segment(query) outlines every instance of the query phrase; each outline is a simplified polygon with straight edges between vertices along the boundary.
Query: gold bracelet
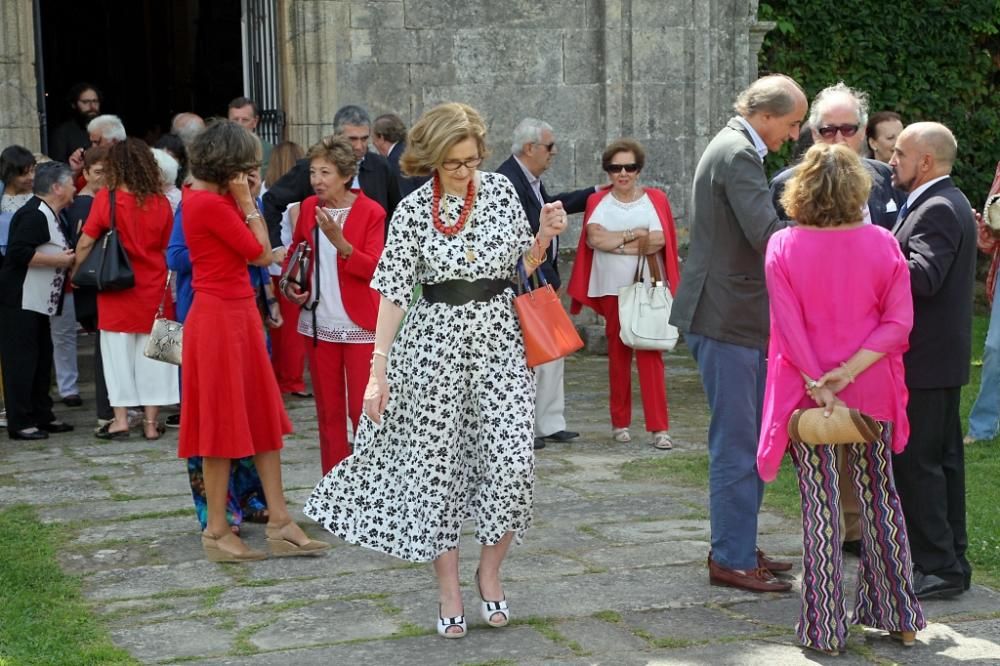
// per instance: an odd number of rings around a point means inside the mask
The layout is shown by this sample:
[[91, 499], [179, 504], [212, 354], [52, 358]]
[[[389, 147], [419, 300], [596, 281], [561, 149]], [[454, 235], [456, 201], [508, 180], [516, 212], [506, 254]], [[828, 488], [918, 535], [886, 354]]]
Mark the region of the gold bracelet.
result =
[[524, 254], [524, 259], [527, 266], [531, 268], [535, 268], [539, 266], [543, 261], [534, 257], [529, 250], [529, 251]]
[[373, 359], [375, 356], [379, 356], [387, 360], [389, 359], [388, 354], [377, 349], [374, 349], [372, 353]]
[[257, 211], [255, 211], [245, 216], [245, 221], [248, 225], [252, 219], [262, 219], [262, 215]]

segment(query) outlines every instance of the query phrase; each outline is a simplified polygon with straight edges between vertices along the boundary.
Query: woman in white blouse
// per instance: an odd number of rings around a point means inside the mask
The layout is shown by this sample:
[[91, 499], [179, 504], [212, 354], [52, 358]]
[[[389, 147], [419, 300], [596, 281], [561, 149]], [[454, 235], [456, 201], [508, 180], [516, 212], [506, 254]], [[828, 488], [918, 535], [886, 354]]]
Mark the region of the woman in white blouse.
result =
[[[639, 187], [638, 179], [645, 162], [645, 154], [641, 144], [631, 139], [622, 139], [609, 144], [602, 156], [602, 167], [611, 180], [611, 187], [594, 193], [588, 200], [577, 258], [568, 290], [572, 299], [571, 312], [576, 313], [586, 304], [605, 318], [609, 362], [610, 408], [613, 440], [622, 443], [630, 442], [632, 350], [619, 338], [618, 289], [633, 283], [638, 263], [648, 254], [654, 257], [672, 292], [676, 291], [679, 279], [674, 222], [666, 195], [658, 189]], [[635, 350], [646, 430], [651, 433], [651, 445], [660, 450], [671, 449], [663, 359], [662, 352]]]
[[324, 475], [350, 454], [345, 423], [347, 417], [357, 429], [374, 346], [379, 296], [369, 285], [384, 246], [385, 211], [359, 189], [350, 189], [357, 169], [350, 142], [340, 136], [329, 136], [308, 150], [311, 184], [316, 194], [305, 199], [291, 214], [293, 229], [292, 248], [305, 241], [312, 250], [308, 281], [303, 290], [291, 282], [285, 296], [304, 307], [298, 320], [298, 332], [310, 338], [306, 343], [319, 423], [321, 464]]

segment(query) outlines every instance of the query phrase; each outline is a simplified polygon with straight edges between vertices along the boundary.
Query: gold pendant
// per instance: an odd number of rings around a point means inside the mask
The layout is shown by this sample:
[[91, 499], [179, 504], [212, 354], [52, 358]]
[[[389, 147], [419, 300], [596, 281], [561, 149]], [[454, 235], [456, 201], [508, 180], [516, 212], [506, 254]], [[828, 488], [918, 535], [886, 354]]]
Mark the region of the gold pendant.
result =
[[466, 257], [469, 262], [472, 263], [476, 261], [476, 255], [471, 247], [466, 247], [465, 252]]

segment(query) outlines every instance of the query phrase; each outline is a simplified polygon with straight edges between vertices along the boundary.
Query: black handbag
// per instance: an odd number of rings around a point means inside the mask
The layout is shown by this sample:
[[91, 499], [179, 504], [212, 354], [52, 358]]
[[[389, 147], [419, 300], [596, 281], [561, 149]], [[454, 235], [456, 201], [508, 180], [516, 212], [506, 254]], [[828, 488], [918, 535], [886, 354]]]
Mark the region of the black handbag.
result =
[[92, 287], [99, 291], [117, 291], [134, 287], [135, 277], [129, 258], [122, 245], [115, 225], [115, 190], [109, 192], [110, 208], [110, 228], [96, 243], [90, 253], [74, 274], [72, 281], [76, 287]]

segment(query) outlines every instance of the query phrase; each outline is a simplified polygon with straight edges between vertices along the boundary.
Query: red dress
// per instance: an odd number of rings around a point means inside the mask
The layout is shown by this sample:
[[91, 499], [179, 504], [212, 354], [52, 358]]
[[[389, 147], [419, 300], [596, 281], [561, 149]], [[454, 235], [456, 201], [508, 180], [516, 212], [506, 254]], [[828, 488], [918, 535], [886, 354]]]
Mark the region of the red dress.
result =
[[282, 448], [282, 435], [292, 431], [267, 354], [262, 322], [246, 272], [247, 262], [260, 255], [262, 248], [243, 220], [239, 207], [230, 196], [184, 188], [182, 222], [193, 268], [194, 301], [185, 322], [182, 367], [183, 394], [179, 443], [179, 458], [197, 456], [239, 458]]
[[[149, 334], [158, 307], [163, 297], [167, 273], [165, 254], [173, 225], [173, 216], [167, 199], [161, 195], [148, 195], [140, 205], [132, 193], [116, 190], [115, 222], [120, 240], [128, 256], [135, 275], [135, 287], [119, 291], [98, 292], [98, 328], [105, 331]], [[97, 240], [110, 226], [110, 201], [108, 189], [101, 189], [95, 195], [90, 212], [81, 232]]]

